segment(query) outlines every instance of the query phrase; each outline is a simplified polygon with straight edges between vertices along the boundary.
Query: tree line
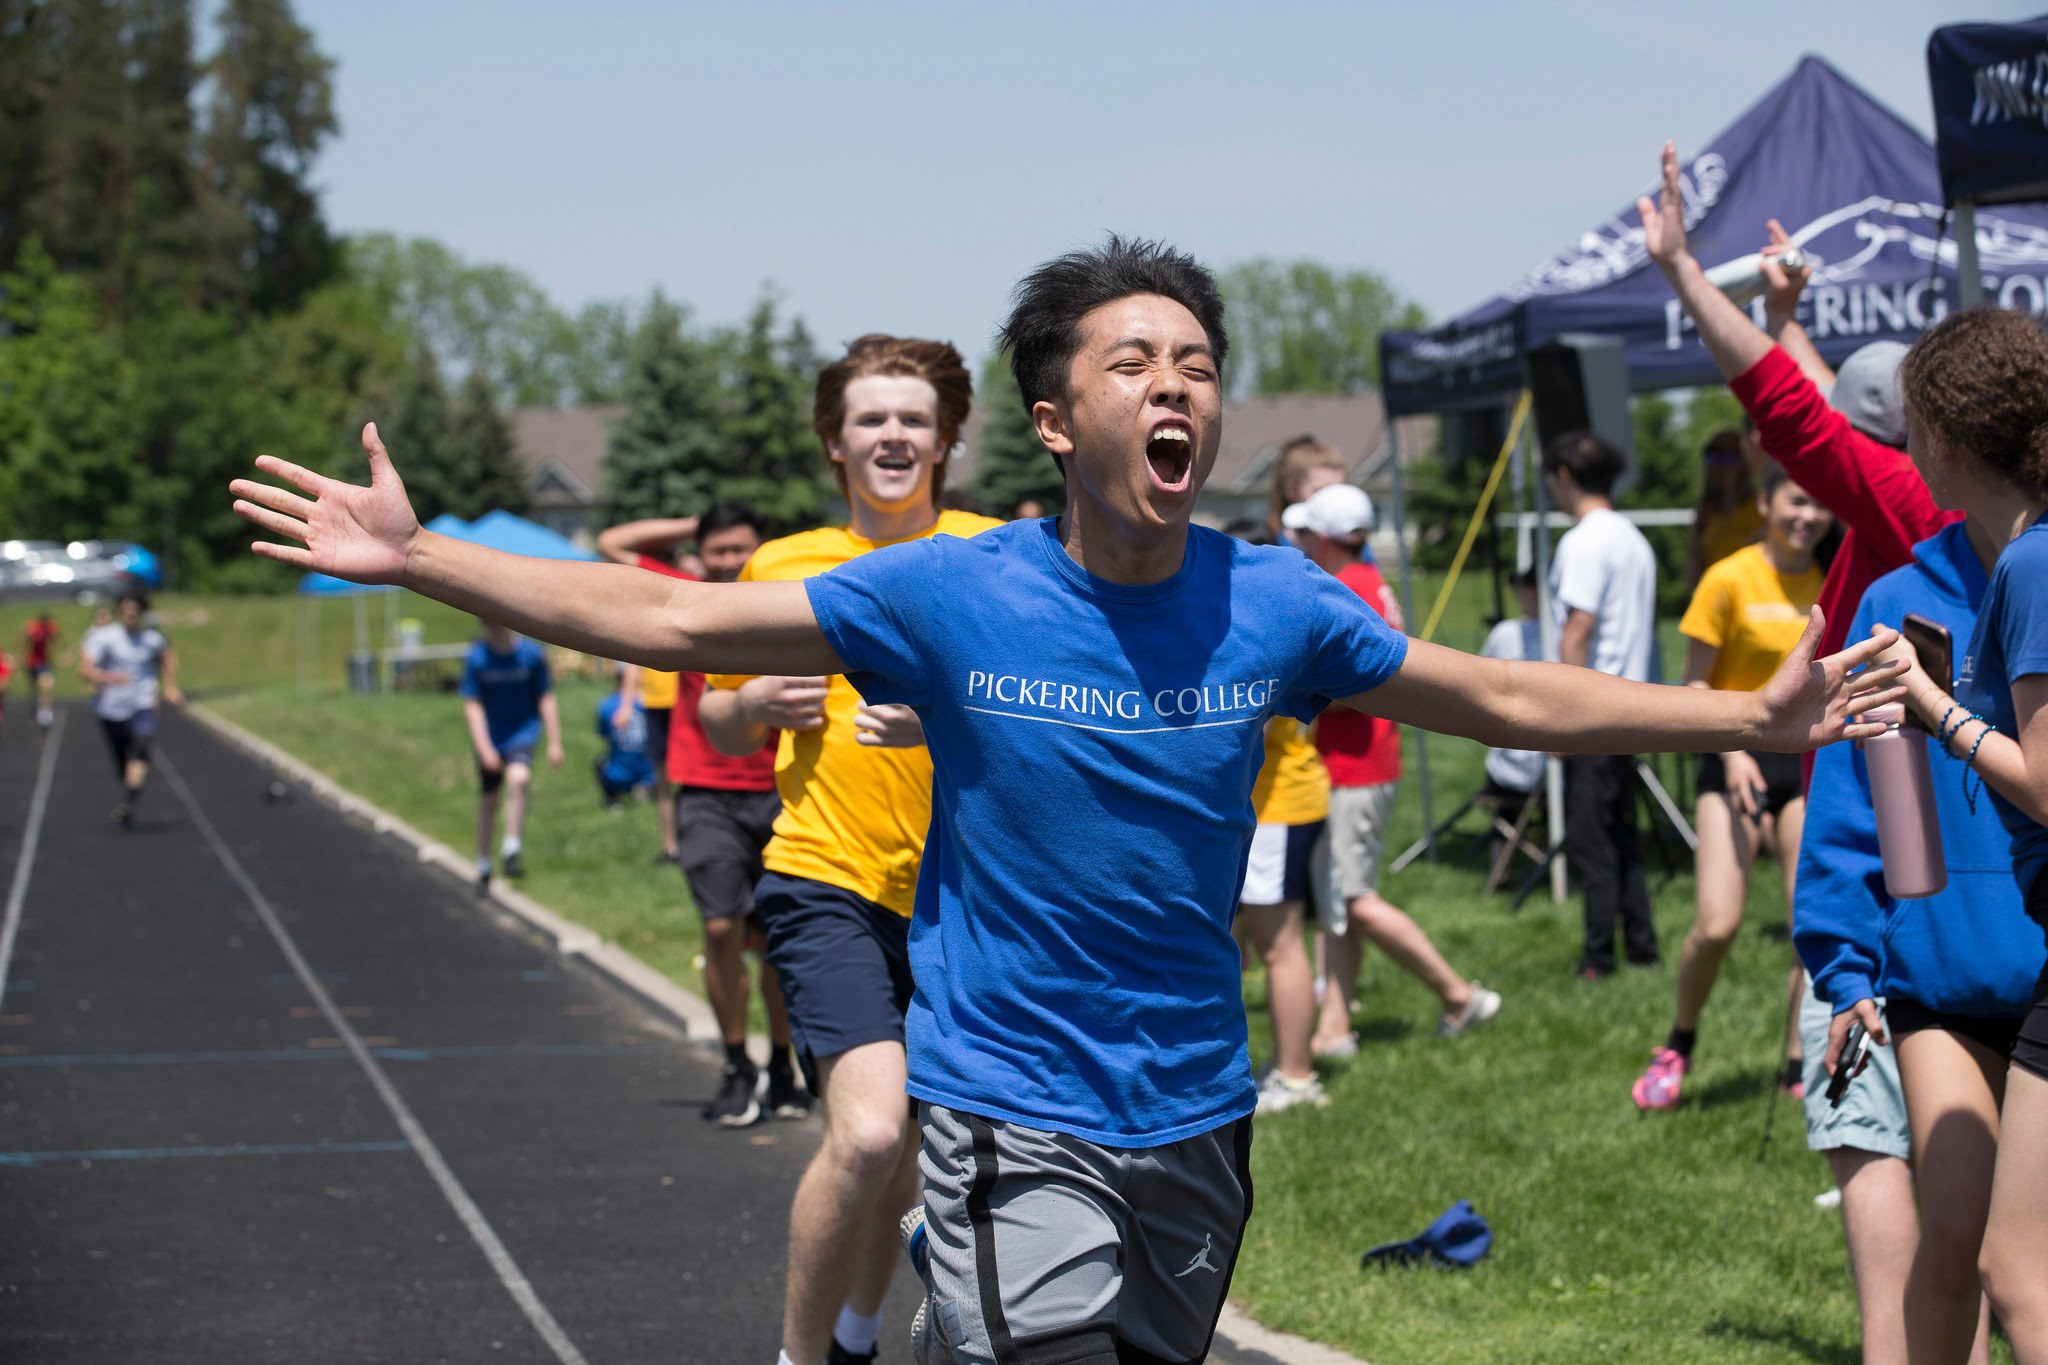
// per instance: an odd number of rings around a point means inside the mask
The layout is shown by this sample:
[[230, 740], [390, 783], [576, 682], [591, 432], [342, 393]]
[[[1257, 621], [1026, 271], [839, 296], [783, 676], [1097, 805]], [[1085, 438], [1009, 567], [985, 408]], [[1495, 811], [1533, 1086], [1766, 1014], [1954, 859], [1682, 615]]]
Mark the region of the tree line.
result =
[[[378, 233], [343, 238], [328, 227], [312, 175], [321, 152], [340, 131], [334, 105], [334, 64], [286, 0], [219, 0], [202, 35], [193, 0], [0, 0], [0, 537], [131, 540], [157, 549], [178, 587], [228, 591], [284, 588], [290, 575], [245, 553], [246, 531], [222, 493], [255, 453], [275, 452], [327, 473], [358, 475], [360, 425], [375, 418], [424, 516], [525, 510], [525, 487], [510, 457], [512, 407], [617, 404], [603, 493], [614, 518], [672, 514], [722, 498], [752, 502], [778, 530], [816, 523], [836, 493], [809, 426], [810, 392], [821, 358], [802, 320], [770, 286], [737, 325], [707, 326], [657, 290], [642, 302], [606, 300], [565, 311], [531, 278], [509, 266], [469, 261], [442, 243]], [[1360, 392], [1374, 383], [1377, 330], [1421, 320], [1379, 277], [1302, 262], [1252, 261], [1223, 274], [1234, 336], [1233, 393]], [[1058, 511], [1064, 482], [1036, 437], [1001, 354], [984, 364], [976, 404], [984, 410], [973, 498], [997, 514], [1033, 498]]]

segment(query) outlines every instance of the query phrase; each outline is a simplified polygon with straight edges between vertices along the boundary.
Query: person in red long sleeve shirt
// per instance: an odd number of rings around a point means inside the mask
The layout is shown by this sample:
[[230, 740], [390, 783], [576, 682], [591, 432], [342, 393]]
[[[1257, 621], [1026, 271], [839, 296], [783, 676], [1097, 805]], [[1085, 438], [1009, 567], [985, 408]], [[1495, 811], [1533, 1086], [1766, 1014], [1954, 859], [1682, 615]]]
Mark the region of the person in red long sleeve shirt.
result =
[[[1686, 245], [1675, 151], [1668, 143], [1663, 154], [1664, 187], [1661, 202], [1638, 201], [1645, 226], [1645, 248], [1671, 284], [1706, 348], [1750, 416], [1763, 449], [1842, 523], [1846, 534], [1827, 574], [1818, 604], [1827, 618], [1819, 646], [1823, 653], [1842, 648], [1855, 606], [1874, 579], [1912, 561], [1912, 547], [1962, 517], [1937, 507], [1906, 452], [1903, 404], [1897, 388], [1896, 365], [1906, 349], [1896, 343], [1874, 343], [1846, 361], [1829, 402], [1806, 370], [1826, 368], [1791, 314], [1806, 280], [1766, 260], [1772, 287], [1765, 308], [1772, 332], [1758, 328], [1747, 313], [1712, 284]], [[1791, 246], [1774, 222], [1772, 248]]]

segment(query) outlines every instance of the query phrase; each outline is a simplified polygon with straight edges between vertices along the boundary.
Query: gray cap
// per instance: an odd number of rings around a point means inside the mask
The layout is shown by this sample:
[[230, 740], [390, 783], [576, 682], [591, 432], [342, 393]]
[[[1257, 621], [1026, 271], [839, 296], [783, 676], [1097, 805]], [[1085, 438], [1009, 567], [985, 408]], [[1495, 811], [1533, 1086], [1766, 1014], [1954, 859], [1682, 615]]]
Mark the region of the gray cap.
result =
[[1908, 438], [1899, 370], [1909, 348], [1897, 340], [1872, 342], [1851, 354], [1837, 370], [1837, 380], [1828, 398], [1832, 406], [1845, 415], [1856, 429], [1885, 444], [1903, 448]]

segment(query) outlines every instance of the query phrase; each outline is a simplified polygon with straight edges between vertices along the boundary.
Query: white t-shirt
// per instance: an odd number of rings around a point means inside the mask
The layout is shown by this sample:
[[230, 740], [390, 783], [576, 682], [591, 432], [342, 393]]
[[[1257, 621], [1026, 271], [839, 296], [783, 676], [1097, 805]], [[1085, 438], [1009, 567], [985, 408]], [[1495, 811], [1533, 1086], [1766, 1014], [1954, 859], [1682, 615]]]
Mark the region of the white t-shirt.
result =
[[1588, 513], [1558, 541], [1551, 567], [1550, 584], [1556, 618], [1561, 628], [1573, 609], [1594, 614], [1596, 623], [1586, 662], [1595, 670], [1641, 683], [1650, 681], [1654, 634], [1656, 573], [1655, 554], [1646, 538], [1626, 517], [1611, 509], [1601, 508]]
[[128, 682], [102, 684], [95, 699], [95, 713], [105, 720], [124, 721], [141, 712], [157, 707], [160, 661], [169, 644], [163, 634], [153, 627], [144, 627], [132, 634], [118, 622], [88, 630], [80, 645], [84, 657], [100, 672], [126, 674]]
[[[1533, 790], [1543, 777], [1546, 755], [1540, 751], [1492, 748], [1487, 751], [1484, 770], [1496, 784], [1513, 791], [1526, 792]], [[1539, 623], [1531, 617], [1515, 620], [1502, 620], [1493, 627], [1481, 650], [1482, 657], [1514, 661], [1532, 661], [1541, 659]]]

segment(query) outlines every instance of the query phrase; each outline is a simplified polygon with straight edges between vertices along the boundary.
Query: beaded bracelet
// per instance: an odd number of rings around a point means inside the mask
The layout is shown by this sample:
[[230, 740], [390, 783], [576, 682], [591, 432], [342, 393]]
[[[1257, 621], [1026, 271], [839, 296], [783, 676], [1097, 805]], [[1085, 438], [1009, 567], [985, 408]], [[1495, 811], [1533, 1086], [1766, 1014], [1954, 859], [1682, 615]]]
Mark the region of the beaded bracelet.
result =
[[1937, 728], [1938, 743], [1944, 754], [1952, 759], [1956, 756], [1949, 750], [1950, 742], [1970, 720], [1972, 713], [1964, 711], [1962, 719], [1956, 721], [1952, 728], [1949, 724], [1949, 717], [1960, 707], [1952, 703], [1948, 710], [1945, 710]]
[[[1981, 791], [1984, 785], [1982, 775], [1974, 769], [1974, 761], [1978, 751], [1987, 736], [1996, 728], [1980, 717], [1975, 717], [1984, 725], [1964, 762], [1966, 768], [1964, 791], [1970, 812], [1974, 816], [1976, 812], [1976, 794]], [[1975, 790], [1970, 786], [1969, 779], [1972, 775], [1977, 778]]]
[[1936, 725], [1935, 730], [1938, 742], [1942, 748], [1946, 751], [1946, 742], [1950, 718], [1957, 709], [1957, 703], [1951, 702], [1944, 710]]

